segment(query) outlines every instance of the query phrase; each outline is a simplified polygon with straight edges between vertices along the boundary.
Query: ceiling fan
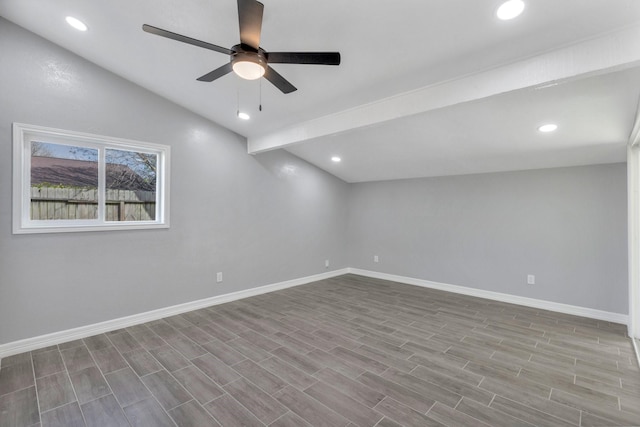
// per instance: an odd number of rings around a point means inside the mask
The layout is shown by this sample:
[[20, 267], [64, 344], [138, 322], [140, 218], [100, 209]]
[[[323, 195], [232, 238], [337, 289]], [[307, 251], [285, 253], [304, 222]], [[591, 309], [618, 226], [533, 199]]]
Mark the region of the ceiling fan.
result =
[[242, 78], [252, 80], [264, 77], [286, 95], [298, 89], [271, 67], [269, 63], [299, 64], [340, 65], [340, 52], [268, 52], [260, 47], [260, 38], [264, 5], [256, 0], [237, 0], [238, 8], [240, 35], [240, 43], [229, 49], [212, 44], [149, 25], [145, 24], [141, 27], [146, 32], [189, 44], [229, 55], [230, 62], [198, 78], [197, 81], [211, 82], [233, 71]]

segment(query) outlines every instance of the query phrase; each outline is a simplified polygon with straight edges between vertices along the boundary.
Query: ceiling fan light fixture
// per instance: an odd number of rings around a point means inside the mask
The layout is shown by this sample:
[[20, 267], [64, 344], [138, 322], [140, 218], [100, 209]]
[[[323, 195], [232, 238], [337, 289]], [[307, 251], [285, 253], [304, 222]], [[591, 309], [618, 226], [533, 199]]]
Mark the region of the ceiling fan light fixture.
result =
[[501, 5], [498, 9], [496, 13], [497, 17], [502, 20], [509, 20], [515, 18], [520, 15], [523, 11], [525, 7], [525, 3], [521, 0], [508, 0]]
[[233, 61], [232, 67], [234, 72], [240, 77], [247, 80], [254, 80], [258, 79], [264, 75], [266, 70], [264, 66], [260, 61], [255, 61], [248, 58]]

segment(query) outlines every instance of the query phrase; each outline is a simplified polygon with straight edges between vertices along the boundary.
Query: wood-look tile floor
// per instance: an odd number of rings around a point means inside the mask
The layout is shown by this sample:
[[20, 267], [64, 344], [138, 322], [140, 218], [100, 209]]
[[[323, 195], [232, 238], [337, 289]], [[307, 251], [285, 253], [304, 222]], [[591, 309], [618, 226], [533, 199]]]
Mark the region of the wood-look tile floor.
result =
[[352, 275], [348, 275], [200, 310], [3, 359], [0, 371], [0, 426], [280, 426], [510, 426], [567, 426], [640, 425], [640, 375], [625, 326]]

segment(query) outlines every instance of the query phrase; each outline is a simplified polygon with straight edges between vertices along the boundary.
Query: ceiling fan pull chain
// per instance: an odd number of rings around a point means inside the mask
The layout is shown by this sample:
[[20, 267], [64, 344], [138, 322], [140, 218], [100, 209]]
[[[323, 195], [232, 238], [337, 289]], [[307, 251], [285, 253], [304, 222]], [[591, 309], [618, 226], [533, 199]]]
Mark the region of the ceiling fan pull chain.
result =
[[236, 84], [237, 102], [237, 114], [238, 118], [240, 114], [240, 100], [239, 89], [239, 85], [236, 79]]
[[260, 79], [259, 84], [259, 111], [262, 112], [262, 79]]

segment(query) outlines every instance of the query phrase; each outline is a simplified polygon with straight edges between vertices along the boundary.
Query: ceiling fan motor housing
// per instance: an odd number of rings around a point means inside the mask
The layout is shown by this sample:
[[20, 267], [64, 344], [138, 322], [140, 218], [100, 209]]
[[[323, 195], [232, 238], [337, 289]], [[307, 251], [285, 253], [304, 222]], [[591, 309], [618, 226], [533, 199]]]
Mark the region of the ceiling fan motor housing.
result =
[[239, 44], [232, 47], [233, 54], [230, 56], [230, 60], [232, 63], [244, 61], [253, 62], [261, 65], [266, 68], [268, 61], [264, 50], [260, 49], [257, 51], [249, 46], [240, 44]]

